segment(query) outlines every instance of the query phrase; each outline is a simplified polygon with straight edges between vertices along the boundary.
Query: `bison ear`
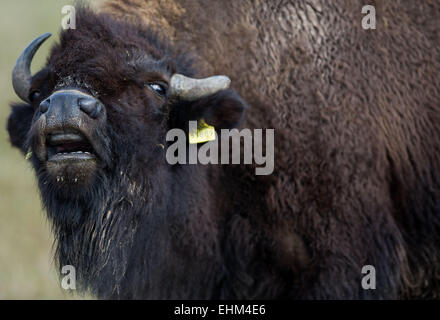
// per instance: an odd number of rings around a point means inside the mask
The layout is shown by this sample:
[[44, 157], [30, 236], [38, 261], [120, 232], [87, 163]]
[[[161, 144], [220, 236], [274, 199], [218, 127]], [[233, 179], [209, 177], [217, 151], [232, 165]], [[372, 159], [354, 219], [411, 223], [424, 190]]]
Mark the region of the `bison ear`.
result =
[[24, 154], [26, 151], [26, 141], [28, 132], [31, 126], [34, 113], [34, 110], [32, 106], [24, 104], [12, 105], [12, 111], [8, 119], [7, 125], [7, 129], [9, 133], [10, 139], [11, 144], [20, 149]]
[[247, 106], [243, 99], [232, 89], [227, 89], [191, 102], [183, 101], [179, 103], [171, 110], [170, 120], [172, 126], [184, 129], [188, 129], [188, 121], [197, 121], [202, 119], [207, 123], [217, 129], [230, 129], [238, 127], [244, 116], [244, 113]]

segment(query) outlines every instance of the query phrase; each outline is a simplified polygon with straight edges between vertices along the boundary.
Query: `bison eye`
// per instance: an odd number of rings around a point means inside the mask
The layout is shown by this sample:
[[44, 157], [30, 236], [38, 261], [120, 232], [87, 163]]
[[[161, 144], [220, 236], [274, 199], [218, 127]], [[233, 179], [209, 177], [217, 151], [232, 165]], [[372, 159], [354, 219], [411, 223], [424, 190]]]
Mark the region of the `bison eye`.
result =
[[30, 101], [33, 102], [35, 101], [40, 97], [41, 93], [39, 90], [35, 90], [31, 92], [29, 96]]
[[159, 83], [148, 83], [147, 86], [156, 93], [160, 95], [161, 96], [165, 96], [166, 92], [166, 87], [163, 85]]

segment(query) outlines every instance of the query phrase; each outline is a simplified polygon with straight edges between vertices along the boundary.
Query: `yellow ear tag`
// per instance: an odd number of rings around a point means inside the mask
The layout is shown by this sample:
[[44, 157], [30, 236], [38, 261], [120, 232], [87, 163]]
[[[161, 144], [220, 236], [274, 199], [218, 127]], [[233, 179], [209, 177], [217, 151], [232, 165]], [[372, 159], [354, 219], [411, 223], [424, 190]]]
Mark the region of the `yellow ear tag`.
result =
[[198, 123], [197, 130], [189, 132], [189, 143], [191, 144], [204, 143], [202, 142], [212, 141], [216, 139], [216, 134], [215, 129], [214, 127], [207, 124], [204, 120], [205, 119], [201, 119]]
[[29, 148], [27, 153], [26, 154], [25, 159], [28, 160], [30, 159], [32, 155], [32, 151], [31, 148]]

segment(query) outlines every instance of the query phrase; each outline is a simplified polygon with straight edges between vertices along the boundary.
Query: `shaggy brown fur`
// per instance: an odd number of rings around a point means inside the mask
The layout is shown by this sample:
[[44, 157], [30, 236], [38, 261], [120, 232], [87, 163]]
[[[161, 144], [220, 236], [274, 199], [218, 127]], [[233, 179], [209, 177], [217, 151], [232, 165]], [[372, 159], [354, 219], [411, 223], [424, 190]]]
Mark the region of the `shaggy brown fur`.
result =
[[[104, 7], [116, 17], [141, 20], [170, 35], [175, 42], [185, 44], [197, 52], [204, 74], [227, 73], [232, 79], [234, 86], [251, 106], [245, 127], [276, 127], [276, 170], [273, 181], [267, 183], [265, 199], [273, 225], [286, 224], [286, 233], [276, 232], [287, 253], [300, 242], [292, 234], [303, 240], [310, 261], [300, 277], [309, 281], [305, 284], [303, 279], [299, 296], [328, 297], [336, 296], [347, 297], [355, 296], [440, 298], [440, 131], [437, 127], [440, 119], [440, 4], [436, 1], [370, 1], [377, 9], [377, 30], [361, 29], [361, 9], [366, 1], [217, 1], [169, 0], [155, 1], [133, 0], [129, 1], [109, 1]], [[359, 291], [360, 271], [363, 264], [375, 264], [379, 278], [375, 294]], [[241, 222], [246, 225], [253, 220], [252, 215]]]
[[[143, 151], [152, 162], [122, 154], [114, 160], [128, 169], [121, 182], [106, 185], [115, 189], [105, 197], [115, 209], [110, 211], [115, 223], [121, 226], [113, 239], [120, 242], [103, 242], [112, 253], [98, 258], [109, 261], [100, 279], [85, 278], [100, 297], [270, 298], [440, 298], [440, 130], [436, 127], [440, 119], [440, 4], [435, 1], [374, 1], [377, 11], [377, 30], [363, 30], [361, 26], [363, 0], [329, 1], [319, 0], [283, 1], [109, 0], [102, 6], [100, 19], [86, 16], [78, 36], [65, 34], [60, 46], [53, 51], [48, 64], [68, 77], [70, 72], [87, 75], [98, 93], [109, 92], [106, 104], [110, 110], [119, 108], [116, 98], [131, 102], [139, 93], [119, 79], [127, 75], [115, 48], [138, 42], [143, 33], [130, 36], [130, 28], [110, 27], [113, 18], [138, 26], [146, 24], [170, 41], [171, 47], [195, 54], [193, 70], [179, 54], [169, 55], [181, 71], [201, 76], [228, 74], [234, 87], [250, 106], [243, 126], [251, 128], [275, 128], [275, 172], [269, 177], [255, 176], [251, 166], [224, 166], [220, 169], [195, 167], [147, 169], [157, 162], [158, 150]], [[139, 121], [131, 119], [132, 129], [125, 125], [117, 112], [110, 124], [115, 131], [114, 145], [121, 150], [125, 137], [136, 136], [140, 144], [150, 145], [150, 138], [137, 134]], [[81, 228], [80, 241], [60, 248], [69, 263], [83, 256], [89, 234]], [[136, 178], [152, 192], [138, 195], [146, 201], [130, 209], [127, 191]], [[376, 267], [377, 290], [363, 290], [361, 268], [368, 264]], [[157, 58], [166, 51], [155, 38], [145, 36], [146, 42], [142, 49]], [[11, 141], [19, 147], [26, 138], [14, 128], [19, 126], [12, 116], [10, 122]], [[98, 46], [99, 60], [92, 60], [87, 55], [93, 41], [101, 41], [104, 49]], [[152, 187], [149, 178], [158, 172], [162, 175]], [[107, 206], [92, 207], [104, 218]], [[72, 46], [72, 56], [65, 58], [65, 46]], [[15, 114], [26, 113], [24, 108], [15, 107]], [[126, 103], [123, 113], [134, 106]], [[155, 132], [154, 138], [160, 139], [162, 132]], [[148, 218], [141, 219], [143, 212], [149, 212]], [[121, 203], [114, 202], [113, 197], [121, 197]], [[72, 204], [66, 204], [65, 212], [71, 210]], [[139, 172], [139, 163], [147, 167]]]

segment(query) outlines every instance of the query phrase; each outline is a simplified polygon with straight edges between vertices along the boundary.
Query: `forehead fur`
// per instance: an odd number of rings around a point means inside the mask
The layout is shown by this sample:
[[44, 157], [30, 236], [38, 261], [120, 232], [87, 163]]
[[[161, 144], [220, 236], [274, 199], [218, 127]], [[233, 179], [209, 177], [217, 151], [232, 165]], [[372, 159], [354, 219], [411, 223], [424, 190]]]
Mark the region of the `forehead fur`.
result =
[[59, 85], [67, 81], [87, 84], [97, 91], [117, 92], [130, 83], [139, 81], [139, 74], [143, 72], [156, 71], [171, 74], [175, 72], [191, 74], [191, 59], [185, 54], [173, 49], [166, 40], [162, 38], [153, 30], [145, 26], [135, 25], [115, 20], [103, 13], [97, 13], [86, 7], [79, 7], [76, 13], [76, 29], [63, 30], [60, 35], [60, 42], [52, 50], [48, 60], [48, 68], [57, 75]]

